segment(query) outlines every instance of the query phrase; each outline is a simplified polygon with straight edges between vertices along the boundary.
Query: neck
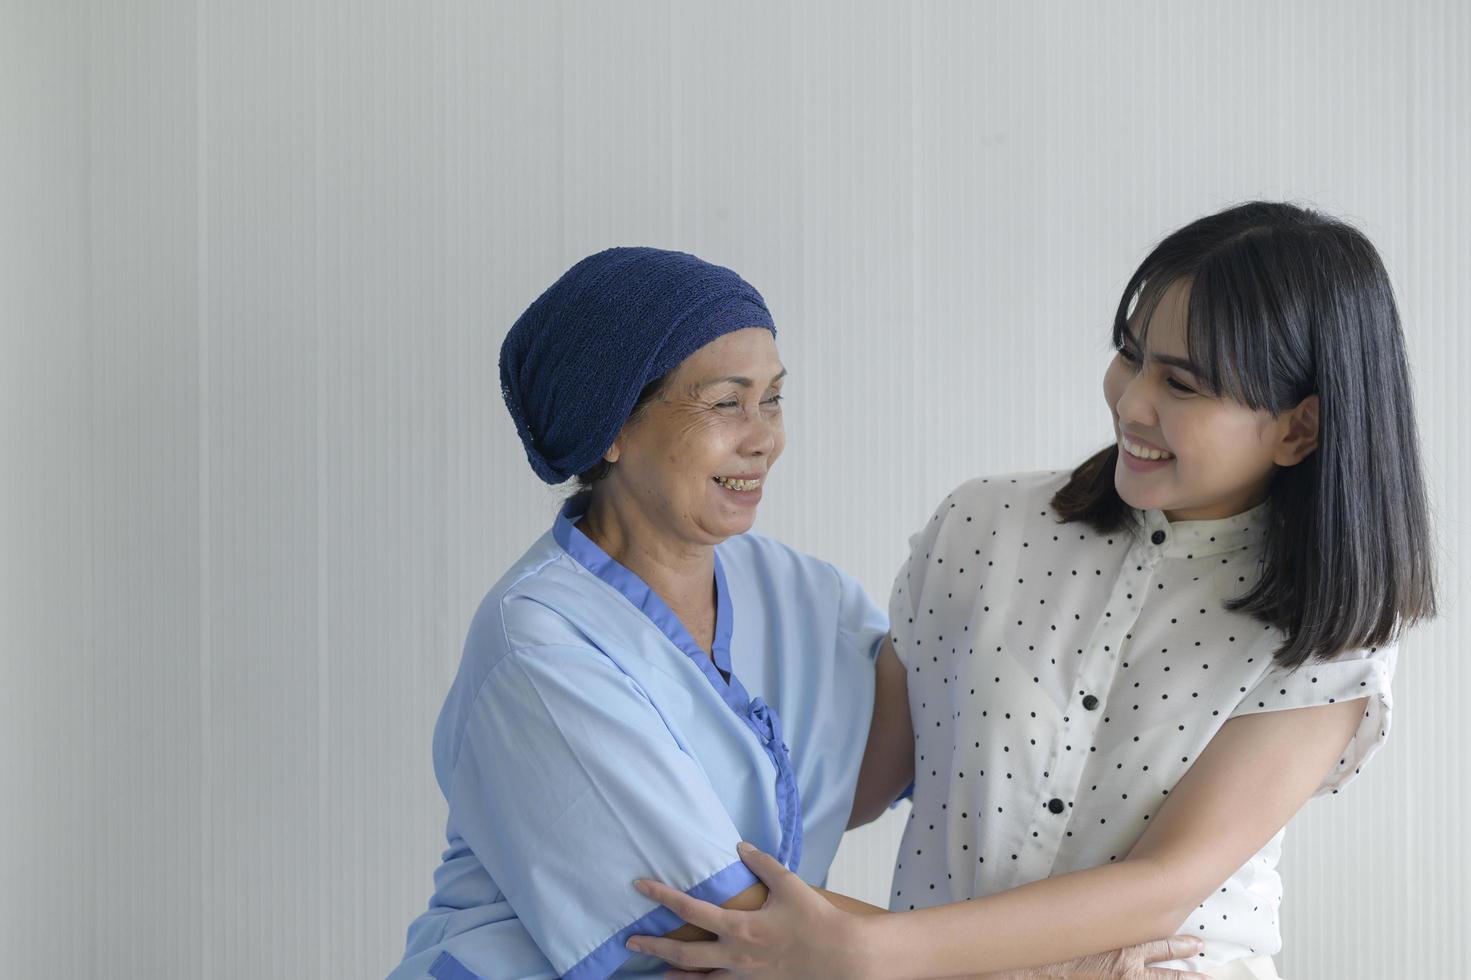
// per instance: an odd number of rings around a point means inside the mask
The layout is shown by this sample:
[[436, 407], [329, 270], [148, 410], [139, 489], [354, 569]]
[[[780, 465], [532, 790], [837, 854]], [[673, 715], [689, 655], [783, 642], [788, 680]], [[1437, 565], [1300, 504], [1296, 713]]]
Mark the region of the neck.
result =
[[578, 528], [606, 553], [645, 582], [689, 627], [691, 619], [700, 619], [712, 614], [715, 602], [714, 581], [714, 546], [692, 543], [675, 539], [639, 508], [612, 500], [596, 492]]
[[1171, 523], [1217, 520], [1233, 517], [1250, 510], [1265, 502], [1269, 496], [1271, 481], [1270, 477], [1257, 485], [1238, 495], [1206, 506], [1164, 512], [1165, 519]]

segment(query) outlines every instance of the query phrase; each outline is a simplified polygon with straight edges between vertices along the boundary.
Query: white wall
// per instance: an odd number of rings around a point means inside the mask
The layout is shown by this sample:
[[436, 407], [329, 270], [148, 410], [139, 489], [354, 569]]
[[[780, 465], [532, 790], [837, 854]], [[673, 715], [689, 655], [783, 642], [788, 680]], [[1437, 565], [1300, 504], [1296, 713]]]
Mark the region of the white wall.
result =
[[[577, 257], [613, 243], [674, 246], [735, 267], [766, 293], [790, 370], [790, 446], [760, 528], [849, 569], [882, 601], [911, 531], [948, 488], [975, 473], [1066, 466], [1109, 437], [1098, 389], [1115, 295], [1146, 248], [1170, 229], [1226, 203], [1258, 195], [1308, 201], [1359, 222], [1385, 254], [1404, 308], [1443, 540], [1445, 616], [1405, 644], [1391, 744], [1350, 793], [1309, 807], [1288, 837], [1285, 971], [1289, 979], [1458, 976], [1468, 903], [1466, 723], [1467, 467], [1471, 84], [1464, 61], [1471, 16], [1459, 0], [1185, 4], [369, 2], [355, 0], [0, 0], [0, 962], [3, 975], [105, 978], [358, 978], [386, 973], [428, 894], [445, 812], [430, 771], [430, 731], [474, 603], [552, 515], [556, 498], [531, 475], [499, 398], [495, 359], [503, 332], [528, 301]], [[891, 821], [848, 839], [832, 876], [836, 887], [883, 902], [898, 828]]]

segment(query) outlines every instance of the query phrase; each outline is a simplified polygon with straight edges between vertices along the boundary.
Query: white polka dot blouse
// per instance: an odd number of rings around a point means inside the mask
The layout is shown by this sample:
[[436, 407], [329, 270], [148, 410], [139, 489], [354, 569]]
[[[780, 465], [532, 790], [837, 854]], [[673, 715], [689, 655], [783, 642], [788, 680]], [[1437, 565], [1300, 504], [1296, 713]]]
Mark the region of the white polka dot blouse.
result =
[[[916, 740], [913, 805], [897, 862], [890, 908], [908, 910], [988, 895], [1044, 878], [1124, 859], [1183, 774], [1223, 724], [1238, 715], [1369, 697], [1364, 717], [1346, 752], [1316, 794], [1335, 793], [1349, 783], [1388, 735], [1395, 648], [1358, 651], [1288, 673], [1272, 663], [1282, 633], [1224, 605], [1255, 583], [1261, 559], [1265, 506], [1224, 520], [1170, 524], [1159, 511], [1137, 512], [1140, 529], [1102, 535], [1080, 523], [1061, 524], [1049, 501], [1068, 478], [1066, 472], [971, 480], [953, 492], [911, 541], [911, 554], [897, 577], [890, 600], [891, 637], [905, 669]], [[1278, 953], [1281, 832], [1198, 908], [1181, 930], [1202, 937], [1207, 953], [1188, 968], [1204, 969], [1249, 955]]]

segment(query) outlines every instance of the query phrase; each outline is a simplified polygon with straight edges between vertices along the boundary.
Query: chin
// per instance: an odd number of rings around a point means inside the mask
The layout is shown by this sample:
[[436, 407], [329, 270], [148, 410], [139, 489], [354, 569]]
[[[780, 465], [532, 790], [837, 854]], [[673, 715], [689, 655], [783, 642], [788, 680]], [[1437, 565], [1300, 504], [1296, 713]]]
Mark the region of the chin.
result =
[[743, 514], [745, 515], [722, 515], [707, 526], [712, 535], [722, 540], [745, 533], [751, 530], [755, 523], [755, 513]]
[[735, 536], [746, 533], [752, 529], [755, 523], [754, 515], [746, 518], [723, 522], [724, 537], [728, 537]]
[[[1170, 510], [1173, 505], [1166, 494], [1158, 489], [1140, 486], [1136, 475], [1127, 471], [1123, 474], [1115, 473], [1115, 489], [1122, 501], [1131, 508], [1138, 510]], [[1123, 470], [1123, 464], [1119, 462], [1118, 467]]]

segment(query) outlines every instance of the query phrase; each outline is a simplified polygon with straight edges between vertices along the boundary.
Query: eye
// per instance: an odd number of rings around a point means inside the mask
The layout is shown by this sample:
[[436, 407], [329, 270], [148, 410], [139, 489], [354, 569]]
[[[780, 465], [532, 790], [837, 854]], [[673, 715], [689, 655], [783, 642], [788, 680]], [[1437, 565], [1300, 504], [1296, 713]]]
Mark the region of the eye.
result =
[[763, 404], [770, 406], [776, 406], [780, 404], [784, 397], [779, 393], [772, 395], [764, 400]]
[[1179, 393], [1186, 394], [1198, 394], [1195, 390], [1172, 377], [1167, 379], [1167, 385], [1173, 390]]
[[1131, 364], [1138, 364], [1138, 357], [1128, 348], [1124, 346], [1120, 346], [1116, 348], [1117, 355], [1125, 362]]

